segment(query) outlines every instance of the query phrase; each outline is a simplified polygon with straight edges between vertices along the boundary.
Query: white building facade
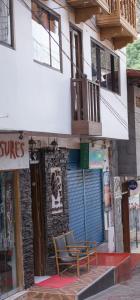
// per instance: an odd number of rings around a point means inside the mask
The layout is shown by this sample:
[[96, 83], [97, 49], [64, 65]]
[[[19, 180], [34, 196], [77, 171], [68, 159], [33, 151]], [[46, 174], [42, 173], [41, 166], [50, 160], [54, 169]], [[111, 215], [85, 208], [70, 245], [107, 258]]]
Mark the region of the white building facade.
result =
[[[113, 6], [109, 6], [109, 1], [83, 1], [71, 0], [67, 1], [55, 0], [1, 0], [0, 5], [0, 150], [0, 215], [1, 219], [0, 228], [0, 283], [2, 287], [0, 296], [3, 299], [12, 294], [29, 287], [34, 283], [34, 275], [50, 275], [55, 269], [54, 250], [52, 244], [52, 237], [60, 234], [70, 229], [74, 230], [77, 238], [92, 238], [90, 231], [92, 218], [97, 222], [93, 229], [98, 244], [106, 239], [104, 233], [113, 222], [109, 213], [111, 206], [110, 175], [112, 156], [112, 140], [128, 140], [127, 78], [126, 71], [126, 56], [123, 47], [135, 38], [135, 9], [131, 14], [127, 6], [128, 19], [123, 9], [125, 2], [120, 6], [120, 0], [111, 1]], [[87, 222], [83, 222], [82, 216], [86, 216]], [[132, 14], [134, 18], [130, 21]]]

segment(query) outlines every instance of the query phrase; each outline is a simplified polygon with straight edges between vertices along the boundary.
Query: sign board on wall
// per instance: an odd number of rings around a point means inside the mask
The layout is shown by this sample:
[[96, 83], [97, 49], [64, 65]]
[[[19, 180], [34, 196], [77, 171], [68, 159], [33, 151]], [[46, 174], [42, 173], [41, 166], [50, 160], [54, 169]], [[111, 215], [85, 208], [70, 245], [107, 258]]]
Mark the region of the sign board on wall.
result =
[[52, 201], [52, 214], [58, 214], [63, 212], [62, 194], [62, 173], [61, 168], [57, 167], [53, 167], [55, 168], [51, 168], [51, 185]]
[[29, 154], [28, 141], [28, 137], [27, 137], [23, 135], [23, 139], [19, 139], [19, 135], [17, 134], [0, 134], [0, 170], [7, 170], [22, 169], [29, 168]]
[[86, 143], [81, 143], [80, 148], [80, 165], [82, 169], [101, 169], [104, 171], [108, 171], [109, 167], [108, 152], [108, 151], [109, 150], [100, 148], [96, 149], [96, 148], [91, 146], [90, 144]]

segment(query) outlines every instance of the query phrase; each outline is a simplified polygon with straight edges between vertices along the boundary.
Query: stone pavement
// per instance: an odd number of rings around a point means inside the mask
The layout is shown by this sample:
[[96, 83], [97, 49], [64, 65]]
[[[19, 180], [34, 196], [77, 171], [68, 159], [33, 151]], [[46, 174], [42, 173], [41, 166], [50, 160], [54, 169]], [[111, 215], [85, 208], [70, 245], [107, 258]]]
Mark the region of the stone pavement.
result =
[[118, 284], [104, 291], [99, 294], [94, 296], [87, 299], [85, 300], [140, 300], [140, 266], [137, 266], [136, 268], [131, 275], [131, 278], [128, 280], [120, 284]]

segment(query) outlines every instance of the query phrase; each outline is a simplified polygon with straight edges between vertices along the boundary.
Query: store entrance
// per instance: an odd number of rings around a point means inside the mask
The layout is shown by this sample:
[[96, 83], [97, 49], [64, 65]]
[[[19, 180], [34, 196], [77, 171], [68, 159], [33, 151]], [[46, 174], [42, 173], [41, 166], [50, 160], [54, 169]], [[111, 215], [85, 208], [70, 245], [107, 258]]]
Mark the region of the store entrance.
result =
[[9, 293], [17, 288], [17, 278], [16, 257], [16, 253], [15, 230], [15, 183], [14, 172], [1, 172], [0, 175], [0, 299], [6, 298], [9, 294]]
[[33, 237], [34, 257], [34, 275], [37, 276], [45, 276], [46, 274], [46, 241], [45, 220], [45, 201], [43, 201], [43, 181], [41, 167], [40, 163], [30, 164], [31, 178], [31, 184], [32, 204], [32, 209], [33, 229]]

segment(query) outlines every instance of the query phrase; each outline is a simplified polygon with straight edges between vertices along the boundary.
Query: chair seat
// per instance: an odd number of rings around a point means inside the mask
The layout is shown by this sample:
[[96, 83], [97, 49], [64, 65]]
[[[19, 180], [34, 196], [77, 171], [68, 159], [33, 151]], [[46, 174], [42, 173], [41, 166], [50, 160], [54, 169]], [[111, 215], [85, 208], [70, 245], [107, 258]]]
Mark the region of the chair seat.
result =
[[67, 262], [67, 263], [71, 262], [75, 262], [76, 260], [76, 256], [72, 256], [68, 255], [70, 256], [64, 256], [60, 258], [62, 259], [59, 259], [63, 262]]

